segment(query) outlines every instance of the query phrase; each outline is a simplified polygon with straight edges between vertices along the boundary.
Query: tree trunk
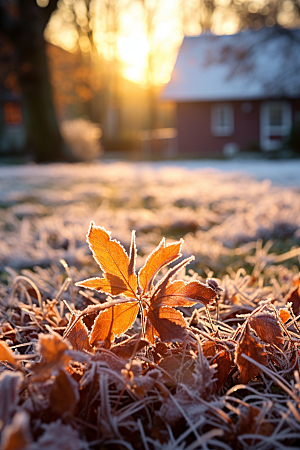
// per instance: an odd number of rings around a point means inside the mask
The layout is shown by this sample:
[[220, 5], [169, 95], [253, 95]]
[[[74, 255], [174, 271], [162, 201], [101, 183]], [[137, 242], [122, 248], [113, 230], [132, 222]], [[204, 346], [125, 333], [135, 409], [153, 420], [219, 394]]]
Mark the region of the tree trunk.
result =
[[19, 80], [22, 92], [25, 123], [28, 142], [28, 146], [36, 162], [48, 162], [66, 159], [65, 145], [61, 136], [52, 99], [52, 91], [49, 76], [47, 57], [45, 49], [44, 30], [51, 14], [56, 8], [57, 0], [51, 0], [47, 8], [42, 8], [37, 5], [35, 0], [18, 0], [18, 14], [10, 15], [6, 9], [6, 17], [1, 20], [1, 28], [10, 38], [14, 44], [17, 58]]

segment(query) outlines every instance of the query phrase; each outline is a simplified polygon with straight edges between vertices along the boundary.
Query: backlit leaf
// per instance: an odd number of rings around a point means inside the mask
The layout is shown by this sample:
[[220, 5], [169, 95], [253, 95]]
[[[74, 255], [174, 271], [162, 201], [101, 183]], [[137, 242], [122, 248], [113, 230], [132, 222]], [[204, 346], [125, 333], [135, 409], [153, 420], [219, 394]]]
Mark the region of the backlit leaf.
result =
[[231, 355], [228, 351], [224, 350], [210, 361], [210, 365], [217, 364], [216, 372], [217, 384], [216, 388], [217, 390], [221, 389], [227, 380], [227, 379], [232, 367], [232, 359]]
[[192, 256], [185, 259], [169, 270], [165, 276], [159, 281], [155, 287], [155, 289], [152, 297], [152, 301], [154, 300], [156, 296], [159, 291], [163, 291], [167, 286], [174, 275], [182, 268], [188, 264], [193, 260], [194, 260], [194, 256]]
[[291, 315], [288, 311], [284, 309], [280, 309], [279, 311], [280, 317], [283, 323], [287, 322], [290, 318], [291, 320]]
[[[125, 250], [121, 244], [115, 240], [112, 240], [110, 235], [104, 228], [95, 226], [94, 222], [91, 222], [87, 237], [87, 240], [94, 257], [104, 274], [104, 280], [107, 280], [112, 285], [110, 293], [114, 295], [120, 294], [121, 289], [124, 296], [130, 297], [134, 297], [137, 289], [137, 277], [134, 270], [135, 249], [133, 248], [134, 244], [132, 244], [131, 261], [129, 258]], [[107, 284], [99, 280], [99, 289], [107, 288]], [[112, 293], [112, 291], [117, 293]]]
[[81, 281], [75, 284], [79, 286], [95, 290], [104, 292], [110, 294], [111, 296], [115, 296], [119, 295], [127, 290], [127, 287], [124, 281], [120, 278], [114, 275], [109, 274], [105, 274], [105, 278], [92, 278]]
[[143, 292], [150, 291], [155, 277], [159, 270], [173, 261], [179, 258], [181, 255], [180, 251], [183, 240], [173, 243], [165, 245], [165, 241], [164, 237], [158, 246], [148, 257], [144, 265], [141, 269], [139, 273], [139, 282], [143, 290]]
[[267, 365], [267, 355], [263, 347], [254, 336], [250, 332], [249, 326], [247, 326], [245, 330], [244, 334], [240, 342], [238, 343], [236, 351], [236, 363], [239, 369], [240, 373], [241, 382], [246, 383], [255, 377], [260, 373], [260, 369], [255, 365], [243, 357], [242, 354], [243, 353], [263, 365]]
[[[91, 351], [92, 349], [89, 342], [88, 330], [86, 326], [83, 322], [81, 318], [71, 330], [71, 331], [68, 336], [68, 339], [72, 346], [74, 350], [84, 350]], [[68, 325], [69, 326], [73, 323], [77, 315], [73, 314]]]
[[128, 302], [126, 303], [119, 304], [100, 312], [95, 320], [90, 337], [90, 341], [91, 345], [95, 345], [97, 341], [107, 341], [111, 342], [115, 337], [119, 336], [126, 331], [131, 327], [135, 320], [139, 310], [139, 306], [138, 302]]
[[197, 280], [189, 282], [179, 281], [181, 280], [177, 280], [170, 283], [164, 288], [160, 290], [154, 300], [155, 305], [180, 306], [190, 307], [191, 306], [198, 302], [207, 305], [216, 297], [216, 293], [213, 289]]
[[286, 297], [286, 302], [291, 302], [293, 307], [293, 311], [296, 316], [298, 316], [300, 313], [300, 286], [296, 285], [296, 287], [291, 289], [291, 290]]
[[282, 345], [284, 341], [283, 337], [282, 330], [276, 318], [270, 314], [265, 313], [263, 314], [258, 314], [251, 317], [250, 321], [250, 325], [260, 339], [265, 342], [271, 344], [273, 343], [278, 346]]
[[6, 343], [4, 341], [0, 341], [0, 361], [6, 361], [14, 365], [16, 364], [15, 359], [13, 355], [13, 353]]
[[187, 334], [186, 327], [186, 323], [183, 316], [181, 312], [169, 307], [160, 307], [158, 308], [150, 309], [147, 315], [146, 332], [146, 336], [152, 344], [156, 335], [163, 342], [183, 342], [186, 338]]

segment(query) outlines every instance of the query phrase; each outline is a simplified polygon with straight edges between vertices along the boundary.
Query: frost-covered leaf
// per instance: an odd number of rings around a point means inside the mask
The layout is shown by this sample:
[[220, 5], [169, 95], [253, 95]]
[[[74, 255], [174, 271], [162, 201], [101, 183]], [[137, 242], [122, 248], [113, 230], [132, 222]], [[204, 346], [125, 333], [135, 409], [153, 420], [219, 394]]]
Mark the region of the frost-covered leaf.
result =
[[[68, 335], [68, 339], [72, 346], [74, 350], [84, 350], [91, 351], [92, 349], [89, 340], [88, 330], [82, 319], [79, 319]], [[69, 326], [73, 323], [77, 316], [73, 314], [68, 325]]]
[[153, 342], [154, 344], [155, 336], [159, 337], [162, 342], [182, 342], [187, 338], [186, 323], [182, 313], [172, 308], [164, 306], [165, 307], [154, 308], [149, 310], [147, 315], [146, 330], [146, 336], [152, 344]]
[[228, 351], [224, 350], [211, 360], [211, 365], [216, 364], [217, 364], [216, 373], [215, 377], [217, 378], [217, 387], [216, 385], [217, 390], [221, 389], [227, 380], [229, 374], [232, 368], [232, 363], [233, 363], [231, 355]]
[[260, 374], [260, 370], [257, 366], [246, 359], [242, 355], [243, 353], [263, 365], [267, 365], [267, 355], [264, 348], [253, 335], [252, 335], [248, 325], [247, 325], [244, 333], [241, 340], [237, 345], [236, 352], [236, 363], [239, 369], [240, 373], [241, 382], [246, 383], [251, 380], [255, 377]]
[[282, 345], [284, 341], [283, 336], [282, 329], [279, 324], [277, 318], [270, 314], [264, 313], [253, 315], [250, 320], [250, 325], [260, 339], [265, 342], [270, 344], [274, 344], [278, 346]]
[[60, 369], [52, 385], [49, 398], [52, 409], [59, 415], [66, 413], [72, 413], [79, 399], [78, 383], [64, 370]]
[[8, 425], [4, 428], [2, 432], [1, 445], [1, 450], [29, 450], [29, 446], [31, 442], [29, 418], [28, 414], [24, 411], [19, 411], [14, 415], [12, 423]]
[[165, 241], [164, 237], [158, 246], [148, 257], [144, 265], [141, 269], [139, 273], [139, 282], [143, 290], [143, 292], [150, 291], [155, 277], [159, 270], [165, 266], [178, 259], [181, 255], [180, 251], [183, 240], [173, 243], [165, 245]]
[[38, 352], [42, 355], [43, 359], [42, 361], [33, 365], [32, 370], [38, 375], [42, 377], [47, 378], [51, 373], [51, 372], [60, 368], [66, 367], [72, 359], [69, 348], [69, 344], [59, 336], [54, 334], [44, 335], [45, 334], [40, 334], [37, 348]]
[[171, 282], [164, 288], [160, 289], [153, 302], [155, 305], [178, 306], [189, 307], [193, 305], [198, 302], [207, 305], [216, 297], [216, 293], [213, 289], [197, 280], [189, 282], [185, 282], [180, 280], [176, 280]]
[[[80, 282], [76, 285], [88, 287], [93, 289], [102, 290], [112, 295], [117, 295], [121, 293], [128, 297], [134, 297], [137, 289], [137, 277], [134, 271], [135, 250], [133, 243], [131, 246], [131, 256], [130, 260], [122, 245], [117, 240], [112, 240], [110, 234], [102, 227], [96, 227], [92, 221], [87, 236], [87, 240], [94, 257], [104, 274], [104, 278], [100, 279], [92, 279], [89, 286], [88, 280], [85, 280], [82, 285]], [[132, 240], [134, 243], [134, 236]]]
[[284, 324], [286, 322], [290, 319], [291, 319], [291, 315], [288, 311], [284, 309], [280, 309], [279, 311], [280, 317], [280, 318]]
[[128, 302], [119, 304], [100, 312], [95, 321], [91, 333], [90, 337], [90, 341], [91, 345], [95, 345], [99, 341], [105, 341], [110, 343], [115, 337], [119, 336], [126, 331], [131, 327], [135, 320], [139, 310], [139, 306], [138, 302]]
[[139, 351], [146, 346], [149, 345], [149, 341], [145, 339], [143, 339], [137, 338], [137, 335], [136, 335], [122, 342], [111, 347], [110, 351], [117, 355], [118, 356], [124, 359], [129, 359], [134, 353]]

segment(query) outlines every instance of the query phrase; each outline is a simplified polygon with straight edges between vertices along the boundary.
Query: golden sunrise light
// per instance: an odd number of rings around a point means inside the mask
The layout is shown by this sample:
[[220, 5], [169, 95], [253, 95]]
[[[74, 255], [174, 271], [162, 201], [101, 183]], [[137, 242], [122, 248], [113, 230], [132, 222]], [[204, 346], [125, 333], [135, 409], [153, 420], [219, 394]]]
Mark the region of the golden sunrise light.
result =
[[[113, 3], [96, 0], [92, 2], [92, 12], [89, 22], [87, 22], [84, 2], [78, 2], [76, 8], [76, 20], [75, 25], [73, 12], [70, 8], [70, 0], [60, 0], [58, 9], [52, 16], [45, 33], [46, 39], [52, 43], [74, 53], [80, 49], [82, 53], [88, 54], [91, 50], [91, 42], [88, 36], [89, 30], [92, 30], [94, 44], [98, 55], [111, 62], [118, 60], [120, 64], [119, 69], [122, 76], [136, 83], [162, 85], [168, 82], [176, 59], [177, 51], [185, 34], [194, 35], [201, 33], [201, 26], [197, 18], [193, 18], [192, 11], [188, 11], [189, 18], [187, 24], [183, 26], [182, 0], [161, 0], [157, 2], [145, 2], [144, 10], [140, 1], [132, 2], [116, 10]], [[232, 34], [238, 31], [238, 22], [236, 16], [227, 12], [228, 0], [219, 0], [217, 9], [214, 13], [214, 19], [212, 23], [212, 31], [217, 34]], [[46, 0], [38, 0], [41, 5], [46, 4]], [[254, 8], [257, 3], [253, 2], [252, 7]]]

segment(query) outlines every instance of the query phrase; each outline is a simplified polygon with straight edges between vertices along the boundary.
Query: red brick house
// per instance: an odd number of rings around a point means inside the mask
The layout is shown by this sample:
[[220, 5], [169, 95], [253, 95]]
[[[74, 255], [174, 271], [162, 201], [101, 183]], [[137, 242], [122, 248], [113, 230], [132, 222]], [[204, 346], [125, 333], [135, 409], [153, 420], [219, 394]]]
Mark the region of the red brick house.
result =
[[184, 37], [172, 75], [162, 94], [161, 99], [175, 101], [177, 108], [178, 150], [181, 155], [213, 154], [227, 153], [258, 148], [264, 151], [276, 150], [282, 147], [290, 132], [293, 123], [300, 120], [300, 30], [287, 30], [264, 28], [258, 31], [250, 30], [233, 35], [218, 36], [210, 34], [205, 34], [195, 37]]

